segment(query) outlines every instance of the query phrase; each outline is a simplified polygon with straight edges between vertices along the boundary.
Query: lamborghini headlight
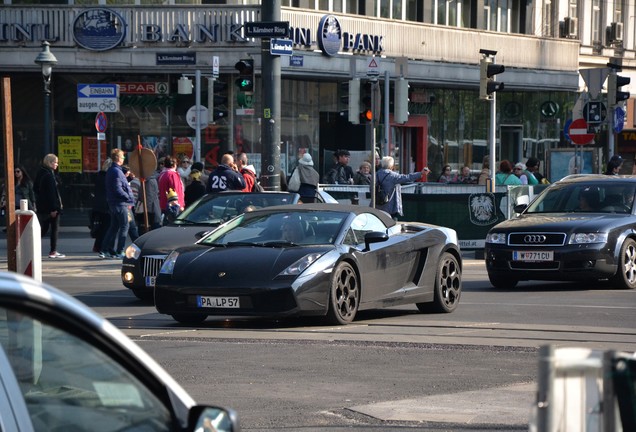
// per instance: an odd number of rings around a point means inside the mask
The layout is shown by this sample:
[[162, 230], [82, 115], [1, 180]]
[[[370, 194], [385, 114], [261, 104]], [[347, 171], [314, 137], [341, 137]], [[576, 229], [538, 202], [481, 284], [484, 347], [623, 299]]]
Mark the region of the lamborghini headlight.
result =
[[486, 243], [501, 244], [506, 244], [506, 234], [504, 233], [489, 233], [486, 238]]
[[138, 259], [141, 253], [141, 250], [136, 244], [132, 243], [126, 248], [125, 253], [126, 258], [131, 259]]
[[312, 253], [307, 255], [306, 255], [292, 264], [280, 273], [279, 272], [279, 276], [288, 276], [299, 275], [320, 257], [323, 253]]
[[583, 244], [602, 243], [606, 243], [608, 239], [608, 233], [576, 233], [570, 236], [569, 244]]
[[177, 251], [172, 251], [165, 260], [160, 270], [161, 275], [162, 274], [172, 274], [174, 269], [175, 264], [179, 254]]

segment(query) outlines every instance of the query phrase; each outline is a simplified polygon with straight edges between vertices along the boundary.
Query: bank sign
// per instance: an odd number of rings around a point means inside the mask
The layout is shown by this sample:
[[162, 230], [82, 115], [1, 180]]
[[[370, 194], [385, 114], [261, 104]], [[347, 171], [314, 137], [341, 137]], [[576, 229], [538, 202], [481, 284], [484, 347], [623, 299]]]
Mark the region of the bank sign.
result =
[[[136, 15], [131, 8], [87, 8], [71, 15], [70, 9], [59, 9], [57, 14], [48, 14], [36, 22], [32, 22], [29, 14], [17, 15], [9, 21], [0, 19], [0, 46], [4, 43], [17, 43], [22, 45], [26, 42], [38, 43], [44, 40], [54, 43], [59, 47], [73, 44], [89, 51], [105, 51], [117, 48], [127, 48], [138, 43], [159, 48], [203, 45], [207, 46], [218, 43], [244, 43], [253, 42], [253, 38], [247, 37], [245, 26], [257, 24], [260, 22], [244, 22], [245, 18], [242, 12], [235, 9], [229, 9], [223, 22], [208, 21], [209, 9], [196, 9], [185, 19], [188, 23], [180, 23], [175, 11], [168, 8], [157, 10], [157, 16]], [[320, 20], [316, 29], [289, 26], [289, 37], [294, 47], [309, 50], [320, 49], [324, 55], [333, 56], [340, 52], [364, 54], [381, 54], [384, 50], [384, 37], [379, 35], [349, 32], [344, 29], [336, 16], [324, 15]], [[63, 27], [71, 25], [70, 31]], [[140, 21], [131, 26], [131, 21]], [[227, 11], [221, 7], [219, 11]]]

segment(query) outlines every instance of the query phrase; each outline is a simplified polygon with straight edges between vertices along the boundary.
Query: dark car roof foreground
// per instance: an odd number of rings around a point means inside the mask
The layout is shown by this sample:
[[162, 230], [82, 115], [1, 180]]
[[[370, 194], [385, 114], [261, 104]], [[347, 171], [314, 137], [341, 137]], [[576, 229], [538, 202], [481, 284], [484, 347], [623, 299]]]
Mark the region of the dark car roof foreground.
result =
[[[180, 430], [189, 431], [199, 430], [200, 424], [221, 419], [220, 415], [229, 416], [218, 430], [236, 432], [240, 430], [236, 413], [213, 407], [198, 406], [182, 387], [150, 356], [111, 323], [84, 304], [58, 289], [22, 275], [10, 272], [0, 272], [0, 308], [7, 317], [0, 345], [0, 362], [3, 366], [0, 373], [0, 400], [9, 405], [3, 412], [3, 428], [6, 424], [9, 430], [19, 430], [19, 426], [61, 430], [88, 430], [91, 423], [101, 420], [125, 426], [122, 430], [145, 424], [140, 416], [141, 406], [147, 409], [147, 413], [157, 414], [163, 412], [152, 403], [158, 401], [172, 414], [172, 418], [152, 418], [154, 427], [169, 429], [178, 425]], [[80, 361], [68, 363], [56, 349], [69, 343], [73, 346], [71, 354], [95, 355], [100, 361], [93, 370]], [[7, 350], [7, 333], [12, 333], [16, 339], [25, 341], [22, 350]], [[109, 386], [103, 388], [81, 389], [90, 384], [90, 379], [107, 381]], [[133, 403], [136, 394], [152, 396], [147, 405]], [[103, 377], [112, 373], [122, 377], [123, 388]], [[64, 363], [64, 377], [58, 381], [57, 366]], [[37, 333], [29, 326], [39, 321], [44, 329]], [[39, 366], [21, 351], [35, 357], [40, 356]], [[134, 377], [139, 381], [126, 381], [127, 374]], [[14, 369], [13, 364], [20, 364], [18, 374]], [[37, 375], [29, 368], [38, 369], [41, 374]], [[18, 382], [29, 382], [23, 389]], [[84, 381], [93, 371], [94, 376]]]

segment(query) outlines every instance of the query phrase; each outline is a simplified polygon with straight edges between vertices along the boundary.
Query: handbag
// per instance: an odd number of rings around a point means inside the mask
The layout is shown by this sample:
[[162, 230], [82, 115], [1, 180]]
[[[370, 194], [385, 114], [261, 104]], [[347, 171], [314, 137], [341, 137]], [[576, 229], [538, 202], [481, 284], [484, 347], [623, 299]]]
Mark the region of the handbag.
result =
[[[382, 182], [376, 182], [375, 189], [375, 201], [376, 205], [384, 205], [388, 203], [389, 201], [389, 197], [387, 193], [385, 191], [382, 186]], [[386, 180], [386, 175], [385, 178]]]
[[301, 184], [300, 179], [300, 175], [298, 170], [299, 169], [295, 168], [288, 183], [288, 191], [295, 192], [299, 191]]

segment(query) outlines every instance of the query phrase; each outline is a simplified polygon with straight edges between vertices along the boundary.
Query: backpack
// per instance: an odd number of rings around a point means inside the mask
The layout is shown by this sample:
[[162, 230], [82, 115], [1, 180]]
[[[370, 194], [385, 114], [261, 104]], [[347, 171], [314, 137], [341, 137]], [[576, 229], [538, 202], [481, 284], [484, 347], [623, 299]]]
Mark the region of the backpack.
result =
[[252, 190], [249, 192], [264, 192], [264, 189], [260, 184], [259, 180], [257, 179], [255, 174], [251, 171], [247, 169], [246, 169], [244, 173], [242, 173], [243, 175], [247, 174], [250, 175], [254, 182], [253, 185]]
[[389, 201], [389, 196], [386, 192], [382, 186], [382, 182], [377, 182], [376, 180], [375, 191], [375, 201], [376, 205], [384, 205], [388, 203]]
[[252, 189], [252, 192], [264, 192], [265, 190], [258, 180], [255, 180], [255, 182]]

